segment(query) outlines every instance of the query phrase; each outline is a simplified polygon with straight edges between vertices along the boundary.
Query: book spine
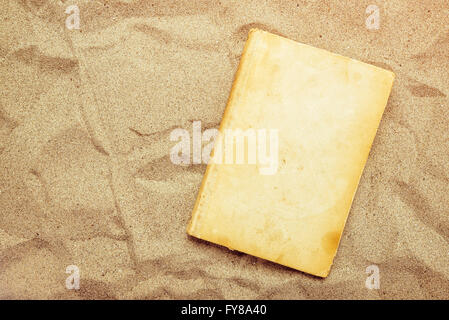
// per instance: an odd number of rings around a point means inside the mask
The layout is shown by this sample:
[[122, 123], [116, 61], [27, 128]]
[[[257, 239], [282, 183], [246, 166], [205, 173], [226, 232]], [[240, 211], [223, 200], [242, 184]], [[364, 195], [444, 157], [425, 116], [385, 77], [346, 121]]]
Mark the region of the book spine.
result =
[[[236, 92], [245, 86], [247, 76], [249, 72], [250, 68], [248, 57], [252, 56], [255, 46], [253, 43], [255, 39], [254, 34], [261, 31], [255, 29], [251, 29], [248, 35], [248, 39], [244, 47], [242, 55], [234, 80], [231, 90], [219, 129], [219, 135], [221, 135], [227, 122], [230, 110], [235, 103]], [[193, 210], [191, 218], [187, 227], [187, 234], [200, 238], [202, 237], [198, 233], [197, 226], [200, 214], [199, 206], [203, 195], [204, 188], [211, 171], [215, 165], [212, 161], [209, 160], [197, 197]], [[210, 159], [213, 159], [214, 150], [212, 150]]]

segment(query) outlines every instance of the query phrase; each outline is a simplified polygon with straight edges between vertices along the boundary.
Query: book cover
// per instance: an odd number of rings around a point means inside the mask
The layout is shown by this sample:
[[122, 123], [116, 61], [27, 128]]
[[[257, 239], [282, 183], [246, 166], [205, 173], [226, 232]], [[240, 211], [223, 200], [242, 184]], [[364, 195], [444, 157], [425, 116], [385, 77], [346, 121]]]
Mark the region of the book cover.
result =
[[213, 153], [213, 161], [209, 162], [187, 230], [192, 236], [287, 266], [316, 276], [325, 277], [329, 274], [361, 175], [390, 93], [394, 77], [392, 72], [320, 49], [306, 45], [260, 30], [252, 29], [249, 34], [220, 127]]

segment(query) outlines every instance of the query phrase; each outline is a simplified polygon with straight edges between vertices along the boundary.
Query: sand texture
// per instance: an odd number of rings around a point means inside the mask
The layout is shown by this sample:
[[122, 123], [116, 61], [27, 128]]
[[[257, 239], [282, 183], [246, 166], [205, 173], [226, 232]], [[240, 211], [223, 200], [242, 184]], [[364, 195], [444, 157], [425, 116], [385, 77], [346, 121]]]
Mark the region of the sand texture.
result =
[[[369, 31], [365, 25], [367, 1], [146, 1], [142, 0], [90, 1], [4, 0], [1, 5], [0, 21], [0, 298], [7, 299], [176, 299], [180, 298], [271, 299], [359, 299], [449, 298], [449, 5], [448, 1], [371, 1], [380, 7], [380, 29]], [[170, 134], [175, 127], [191, 130], [193, 121], [200, 120], [204, 128], [218, 128], [248, 32], [252, 28], [260, 28], [314, 46], [392, 70], [396, 75], [394, 86], [358, 188], [330, 276], [322, 279], [186, 236], [186, 229], [206, 165], [178, 166], [170, 161], [169, 152], [176, 142], [170, 141]], [[72, 4], [78, 5], [81, 18], [79, 30], [67, 30], [65, 9]], [[68, 290], [65, 283], [69, 264], [78, 266], [81, 277], [79, 290]], [[377, 265], [380, 272], [380, 289], [366, 289], [366, 267]]]

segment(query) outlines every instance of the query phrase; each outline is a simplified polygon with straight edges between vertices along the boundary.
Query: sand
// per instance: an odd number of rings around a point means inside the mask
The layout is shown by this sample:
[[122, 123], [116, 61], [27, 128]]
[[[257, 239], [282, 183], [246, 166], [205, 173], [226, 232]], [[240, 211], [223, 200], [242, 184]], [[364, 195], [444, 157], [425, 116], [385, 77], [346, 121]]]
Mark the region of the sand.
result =
[[[389, 299], [448, 298], [449, 294], [449, 103], [449, 4], [445, 1], [375, 1], [380, 10], [380, 29], [368, 30], [365, 25], [367, 1], [111, 1], [8, 1], [2, 7], [0, 17], [0, 299], [89, 299], [98, 298], [141, 299], [218, 298], [233, 299]], [[185, 231], [206, 165], [179, 166], [170, 162], [169, 153], [175, 142], [170, 141], [170, 132], [177, 127], [191, 130], [193, 121], [202, 121], [203, 129], [218, 127], [248, 31], [255, 27], [394, 71], [396, 80], [357, 192], [333, 267], [328, 278], [321, 279], [272, 263], [188, 237]], [[81, 19], [80, 30], [67, 30], [65, 9], [72, 4], [79, 5]], [[75, 264], [80, 270], [80, 290], [66, 289], [66, 268]], [[380, 273], [380, 289], [366, 289], [366, 267], [377, 265]]]

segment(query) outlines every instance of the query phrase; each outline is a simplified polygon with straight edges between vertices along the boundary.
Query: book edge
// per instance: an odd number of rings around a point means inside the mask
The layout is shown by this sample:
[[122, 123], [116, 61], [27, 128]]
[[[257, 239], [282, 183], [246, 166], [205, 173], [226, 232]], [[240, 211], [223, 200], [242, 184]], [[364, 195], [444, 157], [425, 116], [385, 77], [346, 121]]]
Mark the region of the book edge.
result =
[[251, 29], [250, 32], [259, 32], [273, 36], [275, 36], [281, 38], [297, 45], [315, 49], [316, 50], [322, 51], [333, 56], [343, 59], [347, 59], [352, 61], [380, 71], [389, 74], [392, 78], [393, 79], [395, 78], [395, 74], [393, 71], [385, 69], [369, 63], [346, 56], [328, 50], [303, 43], [286, 37], [281, 35], [276, 34], [260, 29]]
[[[375, 130], [373, 138], [369, 147], [368, 153], [362, 165], [362, 169], [359, 176], [357, 180], [356, 186], [352, 195], [348, 211], [345, 219], [343, 225], [339, 240], [334, 254], [332, 258], [330, 263], [329, 268], [325, 274], [320, 277], [326, 278], [329, 274], [334, 262], [335, 257], [338, 253], [342, 237], [346, 228], [347, 221], [351, 212], [354, 199], [358, 189], [359, 189], [360, 181], [365, 170], [366, 164], [372, 149], [372, 146], [377, 135], [378, 130], [381, 122], [390, 97], [393, 86], [395, 75], [393, 72], [389, 72], [393, 75], [392, 76], [388, 92], [382, 111], [379, 122], [377, 124], [376, 130]], [[386, 69], [381, 69], [384, 70]]]
[[[244, 47], [237, 71], [235, 75], [229, 96], [223, 115], [218, 131], [221, 133], [228, 118], [230, 107], [232, 105], [235, 98], [235, 93], [241, 85], [240, 83], [243, 79], [243, 75], [245, 67], [247, 64], [246, 62], [250, 52], [250, 48], [255, 38], [254, 35], [259, 29], [251, 29], [248, 34], [248, 37]], [[202, 195], [204, 191], [207, 180], [211, 170], [213, 169], [214, 165], [211, 160], [209, 160], [207, 167], [200, 186], [192, 213], [191, 218], [187, 226], [186, 232], [190, 235], [201, 239], [201, 236], [196, 232], [196, 228], [199, 217], [198, 207], [201, 201]], [[212, 159], [214, 154], [214, 149], [212, 149], [210, 159]]]

